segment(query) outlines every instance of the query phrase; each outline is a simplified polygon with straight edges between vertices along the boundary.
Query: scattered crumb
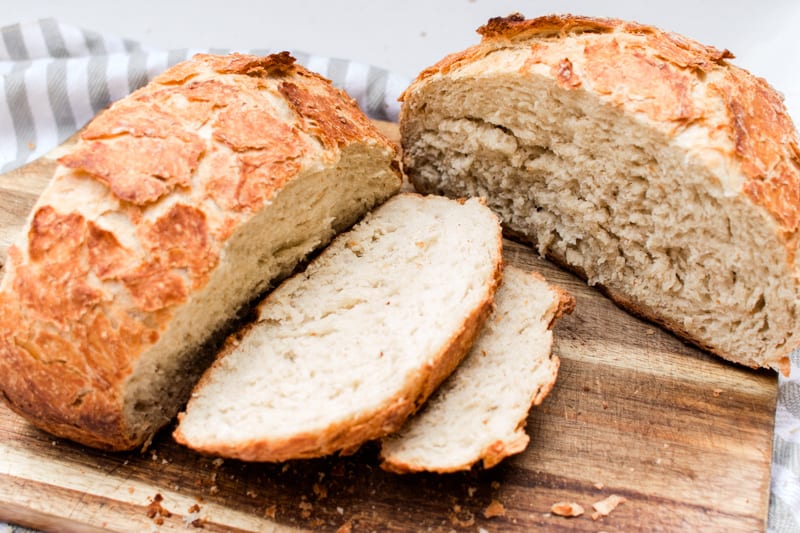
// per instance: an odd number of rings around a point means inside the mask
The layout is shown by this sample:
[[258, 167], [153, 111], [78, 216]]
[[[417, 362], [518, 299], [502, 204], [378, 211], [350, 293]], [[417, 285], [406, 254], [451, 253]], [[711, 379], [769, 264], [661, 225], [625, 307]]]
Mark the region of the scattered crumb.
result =
[[720, 396], [724, 391], [722, 389], [716, 388], [713, 391], [713, 396], [716, 398]]
[[484, 509], [483, 514], [485, 518], [491, 518], [499, 516], [505, 516], [506, 512], [505, 508], [502, 503], [496, 500], [492, 500], [490, 504]]
[[648, 328], [645, 332], [646, 335], [653, 335], [655, 334], [655, 330], [651, 328]]
[[183, 517], [183, 522], [185, 526], [191, 526], [197, 528], [203, 528], [204, 521], [200, 515], [201, 507], [196, 503], [189, 507], [187, 511], [187, 515]]
[[301, 509], [300, 516], [304, 519], [308, 519], [311, 515], [311, 511], [313, 510], [313, 506], [310, 502], [302, 501], [297, 505]]
[[427, 36], [427, 32], [423, 31], [421, 32], [420, 33], [420, 37], [424, 37], [423, 38]]
[[496, 490], [500, 488], [500, 483], [497, 481], [492, 481], [490, 485], [492, 489]]
[[344, 509], [342, 507], [338, 506], [336, 508], [337, 513], [341, 515], [345, 514], [344, 513]]
[[473, 497], [477, 490], [477, 488], [475, 487], [468, 487], [467, 490], [468, 497], [471, 498]]
[[127, 488], [129, 494], [133, 494], [135, 492], [135, 488], [133, 486], [129, 486], [128, 489]]
[[265, 516], [269, 517], [269, 518], [273, 519], [276, 517], [277, 509], [276, 505], [269, 505], [265, 510]]
[[255, 498], [259, 495], [258, 494], [255, 490], [251, 489], [247, 489], [246, 494], [249, 497], [254, 499]]
[[224, 463], [224, 459], [222, 458], [215, 458], [212, 462], [213, 466], [216, 468], [217, 468], [221, 467]]
[[583, 507], [573, 501], [572, 503], [566, 502], [557, 502], [551, 506], [550, 512], [555, 515], [565, 517], [574, 517], [581, 516], [584, 512]]
[[350, 521], [348, 521], [343, 524], [337, 529], [336, 533], [351, 533], [352, 529], [352, 525]]
[[314, 483], [312, 487], [313, 492], [317, 497], [320, 500], [326, 499], [328, 494], [327, 489], [325, 486], [318, 483]]
[[464, 528], [472, 527], [475, 523], [474, 516], [470, 513], [467, 517], [463, 519], [459, 518], [456, 514], [450, 514], [450, 521], [452, 525], [457, 527]]
[[[601, 517], [607, 516], [619, 505], [626, 502], [626, 498], [615, 494], [613, 494], [602, 500], [592, 504], [593, 509], [597, 512], [592, 515], [593, 520], [596, 520]], [[596, 518], [595, 515], [599, 515]]]
[[163, 497], [160, 493], [156, 493], [150, 501], [147, 507], [146, 516], [154, 521], [158, 525], [162, 525], [164, 522], [164, 517], [168, 518], [173, 515], [169, 510], [165, 509], [161, 504]]
[[217, 485], [215, 484], [209, 488], [209, 493], [213, 495], [217, 494], [219, 491], [219, 489]]
[[593, 487], [598, 490], [602, 490], [604, 488], [604, 484], [601, 482], [597, 482], [593, 484]]
[[28, 145], [28, 149], [31, 151], [35, 150], [36, 146], [36, 144], [32, 142], [29, 142]]

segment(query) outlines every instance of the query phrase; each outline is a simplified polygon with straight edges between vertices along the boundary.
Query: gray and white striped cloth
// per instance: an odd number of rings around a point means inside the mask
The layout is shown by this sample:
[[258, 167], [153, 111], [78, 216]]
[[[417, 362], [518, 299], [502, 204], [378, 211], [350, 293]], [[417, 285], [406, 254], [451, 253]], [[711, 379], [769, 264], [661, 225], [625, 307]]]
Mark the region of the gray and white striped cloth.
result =
[[[39, 21], [0, 28], [0, 172], [9, 171], [44, 154], [67, 138], [109, 104], [141, 86], [164, 69], [199, 52], [226, 53], [227, 49], [186, 49], [166, 51], [150, 49], [137, 42], [64, 25], [51, 18]], [[800, 351], [792, 356], [792, 380], [780, 377], [778, 404], [776, 413], [768, 530], [777, 533], [800, 532]], [[329, 78], [338, 86], [349, 92], [369, 116], [376, 119], [395, 120], [399, 110], [397, 98], [410, 80], [378, 68], [350, 61], [316, 56], [293, 50], [293, 54], [301, 64]], [[264, 50], [242, 51], [265, 55], [276, 50]]]
[[[6, 172], [42, 155], [62, 142], [105, 107], [143, 85], [163, 70], [198, 53], [229, 53], [230, 49], [182, 49], [166, 51], [150, 49], [137, 42], [65, 25], [53, 19], [0, 27], [0, 172]], [[399, 109], [397, 98], [410, 80], [379, 68], [352, 61], [317, 56], [290, 49], [300, 64], [331, 79], [335, 85], [347, 91], [371, 119], [396, 120]], [[281, 51], [275, 49], [239, 50], [260, 55]]]

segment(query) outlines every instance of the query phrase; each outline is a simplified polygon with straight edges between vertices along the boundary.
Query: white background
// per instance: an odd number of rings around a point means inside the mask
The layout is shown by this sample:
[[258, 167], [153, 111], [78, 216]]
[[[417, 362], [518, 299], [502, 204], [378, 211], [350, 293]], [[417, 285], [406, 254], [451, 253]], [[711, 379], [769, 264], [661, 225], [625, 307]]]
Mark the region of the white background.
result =
[[315, 54], [356, 60], [385, 68], [410, 78], [446, 54], [457, 51], [479, 40], [474, 30], [492, 16], [501, 16], [517, 11], [529, 17], [552, 13], [568, 13], [625, 18], [685, 34], [704, 43], [731, 50], [737, 57], [735, 63], [766, 79], [787, 97], [786, 103], [797, 122], [800, 117], [800, 38], [793, 37], [800, 27], [800, 3], [795, 0], [769, 1], [728, 1], [673, 0], [654, 2], [628, 0], [615, 2], [600, 0], [539, 1], [485, 0], [327, 0], [283, 0], [278, 2], [234, 0], [201, 0], [173, 2], [166, 0], [85, 0], [81, 1], [3, 0], [0, 4], [0, 26], [45, 17], [55, 17], [62, 22], [101, 32], [137, 40], [156, 48], [214, 47], [239, 49], [258, 48], [282, 48], [306, 51]]

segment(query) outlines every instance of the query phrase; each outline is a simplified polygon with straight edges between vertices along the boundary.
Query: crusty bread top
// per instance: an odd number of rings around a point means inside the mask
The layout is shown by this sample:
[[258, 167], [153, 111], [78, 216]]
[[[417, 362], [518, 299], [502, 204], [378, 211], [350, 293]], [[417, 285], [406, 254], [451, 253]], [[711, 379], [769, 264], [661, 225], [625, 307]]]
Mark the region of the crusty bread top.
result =
[[[297, 65], [288, 52], [264, 57], [235, 54], [227, 56], [199, 55], [164, 72], [148, 85], [119, 101], [90, 123], [75, 146], [61, 158], [54, 177], [33, 208], [25, 233], [9, 250], [0, 293], [0, 389], [10, 405], [45, 428], [92, 445], [107, 446], [111, 443], [95, 441], [93, 435], [120, 433], [122, 388], [139, 354], [156, 344], [178, 308], [203, 287], [222, 256], [225, 242], [299, 172], [316, 172], [336, 163], [349, 144], [369, 145], [393, 160], [397, 148], [373, 127], [352, 99], [323, 78]], [[392, 165], [399, 181], [399, 164]]]
[[[547, 69], [561, 87], [568, 89], [583, 87], [594, 91], [610, 102], [672, 134], [686, 133], [703, 128], [711, 143], [697, 148], [700, 156], [719, 165], [722, 158], [735, 161], [738, 168], [727, 168], [719, 174], [730, 179], [725, 189], [744, 192], [754, 203], [763, 207], [774, 220], [785, 242], [789, 261], [794, 262], [800, 233], [800, 145], [794, 125], [783, 104], [782, 96], [765, 81], [727, 62], [734, 57], [730, 52], [701, 44], [691, 39], [646, 25], [614, 19], [561, 15], [546, 16], [528, 20], [517, 13], [503, 18], [493, 18], [477, 31], [483, 36], [479, 44], [448, 56], [422, 72], [400, 98], [406, 101], [424, 83], [437, 76], [451, 75], [497, 50], [507, 48], [526, 48], [531, 52], [524, 69]], [[684, 141], [691, 145], [693, 135], [687, 134]], [[480, 77], [480, 71], [468, 74]]]

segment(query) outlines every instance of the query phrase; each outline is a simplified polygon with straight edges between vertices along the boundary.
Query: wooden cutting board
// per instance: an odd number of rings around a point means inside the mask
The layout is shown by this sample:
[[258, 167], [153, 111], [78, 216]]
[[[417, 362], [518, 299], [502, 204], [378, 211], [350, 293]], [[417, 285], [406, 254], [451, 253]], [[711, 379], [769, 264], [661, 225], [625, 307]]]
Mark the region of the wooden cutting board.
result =
[[[535, 529], [700, 531], [763, 531], [768, 507], [773, 425], [777, 386], [776, 375], [737, 367], [688, 346], [653, 325], [633, 318], [575, 277], [538, 258], [529, 247], [506, 240], [506, 262], [538, 271], [576, 296], [577, 310], [557, 324], [555, 350], [562, 362], [558, 383], [543, 405], [533, 410], [527, 422], [532, 441], [525, 452], [493, 468], [452, 475], [393, 475], [378, 469], [377, 448], [370, 443], [353, 456], [273, 464], [248, 464], [203, 457], [173, 443], [167, 427], [145, 452], [103, 453], [41, 433], [0, 404], [0, 519], [46, 530], [171, 531], [175, 530], [248, 531], [317, 530], [326, 531], [530, 531]], [[45, 186], [54, 166], [53, 155], [0, 177], [0, 257], [21, 226], [39, 191]], [[627, 500], [607, 516], [593, 519], [592, 503], [617, 494]], [[548, 512], [555, 502], [576, 502], [586, 510], [580, 517], [564, 518]], [[396, 127], [381, 125], [396, 137]]]

